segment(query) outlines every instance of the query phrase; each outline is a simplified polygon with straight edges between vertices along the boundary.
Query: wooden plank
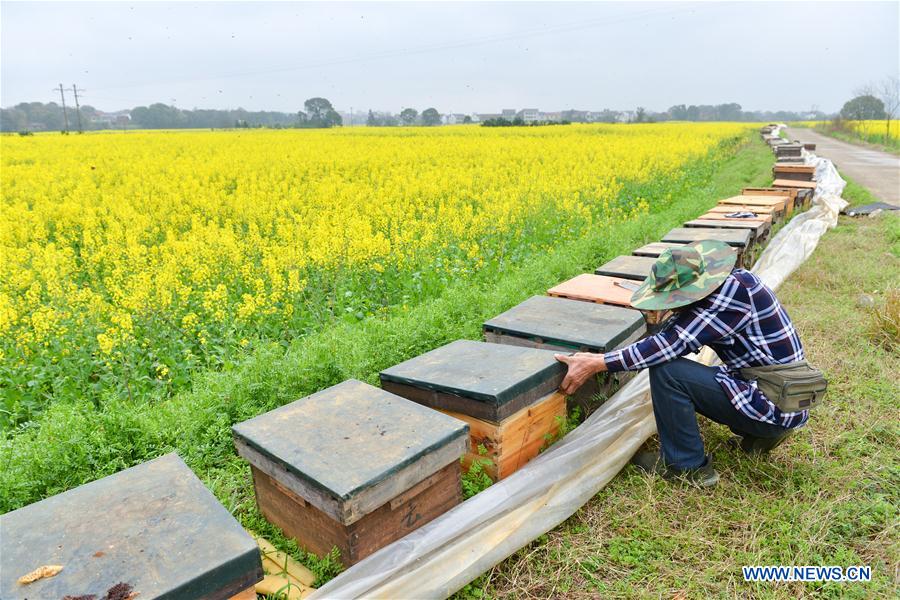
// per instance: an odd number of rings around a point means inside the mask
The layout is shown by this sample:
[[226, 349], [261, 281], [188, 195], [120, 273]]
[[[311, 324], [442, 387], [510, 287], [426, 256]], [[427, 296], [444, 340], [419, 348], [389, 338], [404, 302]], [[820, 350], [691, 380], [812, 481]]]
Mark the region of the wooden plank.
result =
[[[109, 588], [124, 581], [144, 598], [183, 597], [226, 600], [252, 586], [264, 576], [256, 543], [174, 452], [0, 516], [0, 598], [7, 599], [62, 598], [70, 594], [104, 596]], [[16, 580], [40, 564], [56, 564], [65, 566], [59, 574], [22, 586]]]
[[495, 343], [506, 343], [511, 338], [526, 338], [529, 343], [521, 343], [531, 347], [551, 347], [568, 351], [608, 352], [636, 334], [641, 336], [645, 331], [644, 319], [639, 311], [615, 306], [588, 304], [572, 300], [542, 296], [534, 296], [505, 312], [485, 322], [483, 328], [487, 341]]
[[566, 367], [554, 358], [554, 352], [519, 346], [493, 344], [468, 340], [458, 340], [385, 370], [380, 375], [383, 388], [430, 407], [462, 413], [497, 423], [556, 389], [565, 375]]
[[283, 494], [269, 475], [252, 467], [257, 504], [261, 512], [268, 520], [282, 529], [286, 535], [295, 539], [301, 547], [320, 556], [327, 555], [335, 545], [341, 553], [341, 562], [346, 566], [352, 565], [392, 542], [404, 536], [451, 509], [461, 501], [460, 460], [455, 460], [427, 478], [431, 485], [409, 490], [401, 501], [386, 503], [349, 525], [340, 523], [309, 504], [299, 505], [290, 497]]
[[811, 176], [815, 174], [816, 167], [812, 165], [789, 163], [779, 163], [774, 164], [773, 170], [776, 172], [807, 174]]
[[[548, 295], [576, 300], [627, 307], [631, 307], [630, 299], [634, 292], [634, 288], [637, 284], [633, 280], [590, 274], [581, 274], [548, 290]], [[667, 311], [642, 311], [648, 324], [656, 324], [669, 317], [671, 313]]]
[[[464, 467], [468, 468], [472, 461], [479, 459], [489, 459], [492, 464], [484, 466], [485, 472], [495, 481], [505, 478], [526, 464], [537, 455], [546, 442], [546, 436], [554, 436], [558, 432], [560, 424], [566, 417], [566, 397], [562, 394], [557, 392], [550, 394], [541, 400], [511, 416], [498, 425], [458, 413], [448, 412], [450, 416], [466, 421], [469, 425], [471, 438], [470, 450], [464, 458]], [[486, 454], [479, 454], [479, 445], [486, 449]]]
[[233, 426], [235, 445], [239, 454], [254, 466], [275, 478], [280, 484], [326, 514], [346, 525], [352, 523], [432, 474], [465, 452], [468, 434], [465, 424], [375, 387], [356, 380], [350, 380]]

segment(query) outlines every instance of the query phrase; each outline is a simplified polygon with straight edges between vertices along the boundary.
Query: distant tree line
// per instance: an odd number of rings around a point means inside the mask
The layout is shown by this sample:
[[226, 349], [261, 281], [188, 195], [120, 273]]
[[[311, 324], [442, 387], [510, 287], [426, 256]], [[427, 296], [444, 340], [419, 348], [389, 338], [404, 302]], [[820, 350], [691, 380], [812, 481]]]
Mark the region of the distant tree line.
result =
[[[258, 127], [281, 128], [327, 128], [341, 125], [343, 120], [326, 98], [311, 98], [304, 103], [304, 109], [293, 114], [275, 111], [249, 111], [241, 108], [228, 110], [204, 109], [187, 110], [160, 103], [135, 107], [129, 111], [119, 111], [128, 114], [125, 120], [128, 128], [154, 129]], [[54, 102], [47, 103], [31, 102], [0, 110], [0, 131], [23, 131], [36, 130], [59, 131], [65, 128], [65, 117], [62, 106]], [[84, 130], [108, 129], [122, 126], [114, 123], [103, 113], [86, 104], [80, 110]], [[74, 130], [76, 119], [75, 108], [66, 106], [70, 129]]]
[[827, 118], [826, 114], [816, 110], [803, 112], [791, 111], [744, 111], [739, 103], [725, 103], [717, 105], [689, 105], [681, 104], [670, 107], [666, 113], [650, 115], [653, 120], [704, 121], [748, 121], [752, 122], [769, 121], [791, 121], [812, 119]]

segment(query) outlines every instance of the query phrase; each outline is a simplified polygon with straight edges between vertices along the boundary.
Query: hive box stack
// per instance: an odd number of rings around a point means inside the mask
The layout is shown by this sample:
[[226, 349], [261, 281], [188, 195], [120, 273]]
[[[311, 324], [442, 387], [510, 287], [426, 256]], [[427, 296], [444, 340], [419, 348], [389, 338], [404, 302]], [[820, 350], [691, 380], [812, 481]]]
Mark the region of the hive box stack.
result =
[[[485, 338], [487, 342], [552, 350], [565, 353], [580, 352], [604, 353], [632, 343], [647, 333], [643, 316], [638, 310], [547, 296], [535, 296], [483, 324]], [[592, 378], [580, 388], [572, 398], [573, 403], [583, 409], [585, 415], [593, 406], [593, 397], [599, 393], [607, 397], [614, 393], [627, 376], [622, 374], [605, 374], [604, 376]]]
[[[4, 600], [76, 597], [106, 597], [117, 586], [123, 597], [132, 592], [139, 598], [201, 598], [205, 600], [256, 598], [252, 586], [263, 578], [259, 547], [176, 454], [172, 453], [6, 514], [0, 517], [0, 595]], [[16, 579], [43, 565], [62, 565], [60, 573], [24, 585]]]
[[773, 175], [776, 180], [789, 180], [794, 181], [809, 182], [813, 181], [815, 172], [815, 166], [808, 165], [778, 162], [773, 167]]
[[776, 195], [761, 194], [757, 195], [746, 194], [738, 196], [730, 197], [719, 201], [716, 206], [734, 207], [742, 211], [748, 207], [769, 208], [772, 212], [773, 220], [780, 221], [790, 215], [793, 210], [793, 205], [790, 196], [784, 194]]
[[[537, 455], [549, 437], [556, 435], [566, 415], [566, 398], [557, 390], [565, 374], [565, 366], [554, 358], [554, 351], [466, 340], [459, 340], [389, 368], [380, 374], [382, 387], [386, 390], [465, 421], [470, 426], [471, 446], [466, 458], [466, 464], [479, 457], [492, 461], [484, 470], [495, 480], [505, 478]], [[483, 446], [486, 454], [480, 453], [479, 446]]]
[[736, 265], [740, 266], [749, 267], [754, 259], [754, 254], [751, 242], [751, 231], [744, 229], [718, 229], [695, 227], [674, 228], [663, 237], [663, 242], [674, 242], [690, 244], [703, 240], [714, 240], [726, 243], [737, 251], [738, 255]]
[[[549, 289], [547, 293], [551, 296], [576, 300], [629, 308], [632, 295], [640, 283], [632, 279], [592, 274], [582, 274]], [[658, 326], [672, 314], [668, 311], [641, 311], [648, 326]]]
[[798, 143], [789, 143], [780, 145], [775, 148], [775, 153], [778, 161], [789, 163], [802, 162], [802, 145]]
[[350, 380], [233, 426], [236, 451], [251, 464], [257, 503], [264, 516], [309, 551], [324, 556], [336, 545], [346, 566], [355, 563], [449, 510], [461, 501], [460, 458], [468, 448], [468, 427], [462, 422], [359, 381]]
[[[797, 188], [785, 187], [748, 187], [742, 189], [742, 197], [749, 196], [764, 196], [779, 198], [784, 202], [784, 209], [790, 209], [789, 213], [802, 204], [802, 194], [809, 190], [801, 190]], [[736, 196], [734, 199], [741, 198]]]

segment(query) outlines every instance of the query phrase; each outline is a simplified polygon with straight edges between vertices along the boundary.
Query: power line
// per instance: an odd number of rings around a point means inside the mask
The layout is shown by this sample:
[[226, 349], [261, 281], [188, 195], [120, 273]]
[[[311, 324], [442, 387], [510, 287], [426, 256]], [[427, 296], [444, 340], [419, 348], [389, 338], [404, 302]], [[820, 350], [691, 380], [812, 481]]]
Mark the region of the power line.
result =
[[98, 91], [174, 83], [188, 83], [296, 71], [400, 57], [439, 51], [460, 49], [468, 47], [525, 39], [555, 33], [563, 33], [598, 27], [662, 15], [672, 15], [696, 9], [692, 7], [680, 7], [678, 8], [650, 9], [636, 13], [609, 18], [583, 20], [579, 22], [531, 29], [509, 34], [490, 36], [468, 40], [429, 45], [413, 48], [396, 50], [351, 57], [339, 58], [284, 67], [221, 74], [208, 77], [171, 79], [166, 81], [139, 82], [97, 88], [93, 91]]

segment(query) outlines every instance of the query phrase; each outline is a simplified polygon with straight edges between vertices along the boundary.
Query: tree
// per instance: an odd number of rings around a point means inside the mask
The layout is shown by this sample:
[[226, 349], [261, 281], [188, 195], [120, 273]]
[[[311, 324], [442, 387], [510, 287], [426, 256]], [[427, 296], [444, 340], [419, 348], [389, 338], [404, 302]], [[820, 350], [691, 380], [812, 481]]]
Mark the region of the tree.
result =
[[441, 116], [439, 112], [434, 108], [428, 108], [422, 112], [422, 120], [424, 125], [429, 126], [439, 125], [441, 122]]
[[888, 76], [879, 83], [878, 90], [878, 95], [883, 104], [886, 117], [886, 143], [890, 143], [891, 131], [891, 122], [896, 119], [900, 110], [900, 79], [896, 76]]
[[467, 115], [465, 115], [463, 120], [463, 124], [470, 124], [473, 122], [471, 116]]
[[401, 111], [400, 116], [401, 121], [406, 125], [410, 125], [414, 124], [418, 115], [418, 111], [412, 108], [406, 108]]
[[370, 127], [377, 126], [379, 125], [378, 121], [374, 114], [371, 108], [368, 112], [367, 118], [366, 125]]
[[[319, 97], [314, 97], [305, 101], [304, 107], [308, 116], [304, 126], [314, 128], [327, 128], [342, 125], [342, 118], [334, 109], [331, 103], [327, 99]], [[302, 117], [301, 118], [301, 124], [304, 124]]]
[[866, 94], [855, 97], [844, 104], [840, 112], [840, 116], [845, 119], [856, 120], [878, 120], [886, 118], [885, 107], [883, 102], [871, 94]]
[[645, 121], [646, 115], [646, 109], [643, 107], [637, 107], [635, 121], [641, 123]]

